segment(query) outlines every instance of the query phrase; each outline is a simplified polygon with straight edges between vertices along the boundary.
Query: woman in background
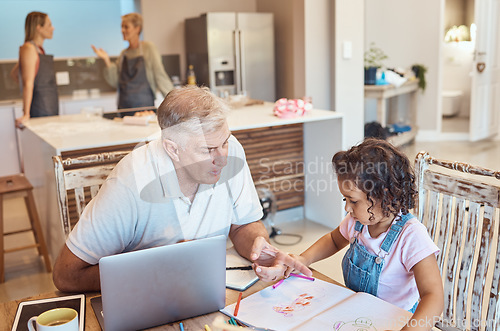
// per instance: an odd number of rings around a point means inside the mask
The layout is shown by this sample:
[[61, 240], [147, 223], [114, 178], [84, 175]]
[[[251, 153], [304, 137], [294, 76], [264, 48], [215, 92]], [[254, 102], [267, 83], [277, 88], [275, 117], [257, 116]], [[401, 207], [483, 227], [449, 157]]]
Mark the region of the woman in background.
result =
[[112, 63], [107, 53], [101, 48], [97, 48], [92, 44], [92, 48], [98, 57], [104, 60], [106, 67], [104, 73], [106, 81], [111, 85], [117, 88], [119, 93], [118, 104], [118, 109], [153, 106], [157, 89], [164, 96], [173, 89], [173, 85], [163, 66], [160, 55], [156, 47], [150, 42], [144, 41], [140, 41], [140, 34], [142, 30], [143, 23], [142, 16], [136, 13], [131, 13], [123, 16], [121, 28], [124, 40], [129, 42], [129, 47], [122, 51], [116, 63]]
[[58, 95], [54, 69], [53, 56], [45, 54], [43, 47], [44, 39], [52, 39], [54, 28], [47, 14], [40, 12], [32, 12], [27, 15], [25, 22], [25, 43], [20, 47], [19, 56], [19, 68], [21, 75], [22, 84], [23, 116], [16, 119], [16, 127], [20, 128], [24, 127], [23, 122], [27, 121], [30, 117], [36, 117], [57, 115], [59, 111]]

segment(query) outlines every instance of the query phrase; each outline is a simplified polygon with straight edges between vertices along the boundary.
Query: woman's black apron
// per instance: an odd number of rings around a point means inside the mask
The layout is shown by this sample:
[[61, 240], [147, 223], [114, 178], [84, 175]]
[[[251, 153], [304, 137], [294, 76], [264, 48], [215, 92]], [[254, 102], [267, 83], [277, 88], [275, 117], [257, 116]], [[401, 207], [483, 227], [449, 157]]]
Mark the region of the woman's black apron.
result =
[[59, 104], [57, 87], [54, 68], [53, 57], [52, 55], [47, 55], [40, 52], [38, 46], [34, 45], [37, 50], [39, 58], [39, 68], [34, 80], [33, 95], [30, 110], [30, 117], [37, 117], [59, 115]]
[[[153, 106], [155, 97], [147, 80], [145, 61], [143, 55], [130, 59], [125, 56], [122, 57], [120, 74], [119, 77], [119, 95], [118, 108], [120, 109]], [[141, 48], [141, 54], [142, 52], [142, 46]]]

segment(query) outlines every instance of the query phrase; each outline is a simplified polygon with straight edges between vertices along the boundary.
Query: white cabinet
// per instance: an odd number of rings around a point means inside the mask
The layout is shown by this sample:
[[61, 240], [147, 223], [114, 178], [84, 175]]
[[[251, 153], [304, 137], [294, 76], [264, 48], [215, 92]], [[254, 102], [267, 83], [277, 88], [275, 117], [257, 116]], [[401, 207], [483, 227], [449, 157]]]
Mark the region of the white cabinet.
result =
[[15, 103], [13, 102], [10, 104], [4, 105], [0, 105], [0, 153], [1, 157], [0, 168], [0, 176], [5, 176], [19, 173], [21, 172], [19, 159], [18, 146], [16, 137], [15, 118]]
[[69, 97], [60, 97], [60, 107], [59, 111], [60, 115], [77, 114], [81, 113], [82, 109], [87, 107], [96, 108], [102, 108], [104, 112], [116, 111], [117, 107], [117, 97], [116, 93], [112, 93], [103, 95], [97, 98], [77, 99], [73, 99]]

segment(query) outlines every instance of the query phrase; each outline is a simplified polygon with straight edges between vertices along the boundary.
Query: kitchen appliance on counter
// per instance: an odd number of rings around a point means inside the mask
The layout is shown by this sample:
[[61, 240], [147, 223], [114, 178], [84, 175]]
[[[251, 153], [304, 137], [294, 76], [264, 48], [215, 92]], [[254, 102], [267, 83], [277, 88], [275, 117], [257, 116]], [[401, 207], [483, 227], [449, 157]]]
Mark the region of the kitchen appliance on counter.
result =
[[271, 102], [275, 102], [275, 64], [273, 13], [244, 13], [223, 12], [219, 13], [207, 13], [195, 18], [185, 19], [185, 37], [187, 64], [193, 65], [197, 78], [197, 84], [208, 86], [216, 94], [223, 97], [227, 95], [245, 94], [252, 98]]

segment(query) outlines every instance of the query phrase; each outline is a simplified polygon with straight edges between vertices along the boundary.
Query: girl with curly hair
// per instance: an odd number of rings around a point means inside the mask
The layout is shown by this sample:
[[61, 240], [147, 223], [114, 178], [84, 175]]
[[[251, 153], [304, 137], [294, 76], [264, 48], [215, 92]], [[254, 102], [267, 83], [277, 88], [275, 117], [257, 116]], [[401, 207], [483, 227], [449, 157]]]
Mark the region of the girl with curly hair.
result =
[[[293, 256], [298, 260], [308, 266], [315, 262], [329, 257], [349, 245], [342, 262], [342, 266], [345, 285], [355, 291], [367, 292], [415, 314], [405, 328], [430, 329], [432, 325], [431, 321], [436, 321], [443, 309], [443, 291], [442, 282], [435, 255], [440, 251], [429, 236], [424, 225], [408, 211], [414, 207], [415, 187], [415, 179], [410, 162], [406, 156], [386, 141], [370, 138], [348, 150], [336, 153], [332, 160], [334, 170], [337, 176], [339, 189], [344, 198], [347, 215], [337, 228], [321, 238], [299, 256]], [[288, 267], [284, 276], [288, 276], [292, 268]]]

